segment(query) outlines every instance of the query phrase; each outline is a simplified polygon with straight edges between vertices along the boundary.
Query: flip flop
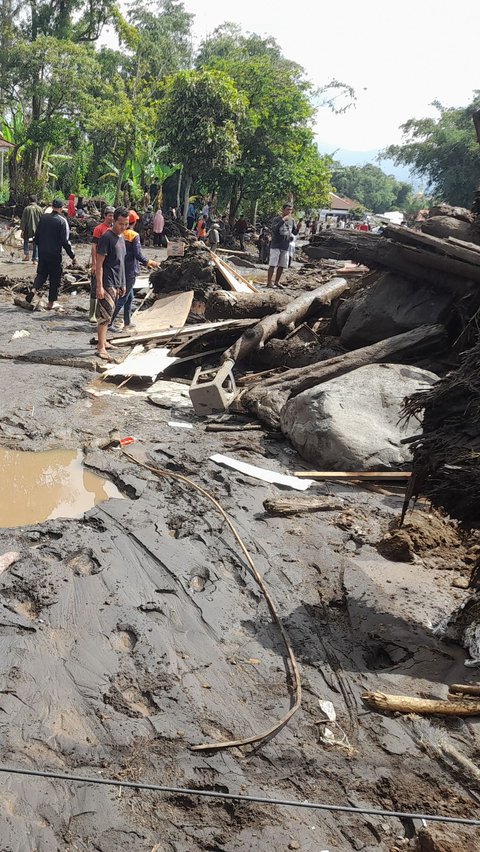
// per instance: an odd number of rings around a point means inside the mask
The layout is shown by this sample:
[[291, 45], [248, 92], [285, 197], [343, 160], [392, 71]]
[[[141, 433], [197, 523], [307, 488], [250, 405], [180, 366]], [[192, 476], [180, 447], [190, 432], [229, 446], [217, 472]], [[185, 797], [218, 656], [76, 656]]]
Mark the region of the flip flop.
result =
[[102, 353], [97, 350], [96, 352], [96, 356], [105, 361], [111, 362], [113, 361], [112, 357], [107, 354], [109, 353]]

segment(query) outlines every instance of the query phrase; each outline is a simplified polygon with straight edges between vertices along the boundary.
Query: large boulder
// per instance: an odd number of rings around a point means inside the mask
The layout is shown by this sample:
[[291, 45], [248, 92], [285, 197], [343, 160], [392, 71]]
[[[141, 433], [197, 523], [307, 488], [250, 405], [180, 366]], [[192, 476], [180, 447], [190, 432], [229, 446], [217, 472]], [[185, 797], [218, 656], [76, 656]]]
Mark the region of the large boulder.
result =
[[337, 313], [337, 323], [340, 330], [341, 343], [349, 349], [362, 347], [426, 324], [442, 323], [449, 314], [454, 297], [454, 292], [443, 291], [415, 281], [411, 281], [394, 274], [386, 272], [381, 275], [373, 286], [354, 295], [343, 303]]
[[429, 389], [438, 378], [434, 373], [414, 367], [394, 364], [371, 364], [316, 386], [287, 401], [281, 413], [281, 429], [303, 458], [312, 463], [315, 469], [357, 471], [397, 469], [412, 462], [408, 444], [402, 444], [403, 439], [418, 434], [420, 427], [417, 420], [399, 423], [404, 398], [422, 389]]
[[473, 234], [471, 226], [468, 222], [449, 216], [439, 215], [441, 216], [434, 216], [429, 218], [422, 224], [421, 229], [424, 233], [434, 236], [442, 238], [454, 237], [463, 241], [472, 241]]

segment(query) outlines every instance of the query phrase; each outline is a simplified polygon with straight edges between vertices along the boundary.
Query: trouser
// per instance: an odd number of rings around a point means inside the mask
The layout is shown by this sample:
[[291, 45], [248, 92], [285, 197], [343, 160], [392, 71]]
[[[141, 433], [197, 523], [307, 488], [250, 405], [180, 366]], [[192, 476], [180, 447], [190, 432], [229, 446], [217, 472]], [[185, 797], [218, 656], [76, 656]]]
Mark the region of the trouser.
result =
[[48, 278], [49, 284], [49, 302], [52, 303], [58, 299], [62, 273], [62, 264], [61, 257], [47, 257], [39, 257], [37, 269], [37, 273], [33, 283], [33, 289], [38, 290], [42, 289]]
[[118, 298], [114, 313], [111, 322], [113, 322], [123, 307], [124, 310], [124, 322], [125, 326], [129, 326], [131, 321], [131, 311], [134, 297], [133, 282], [127, 284], [127, 288], [124, 296]]
[[195, 218], [196, 217], [188, 216], [187, 217], [187, 228], [190, 230], [192, 230], [194, 224]]
[[163, 236], [163, 232], [161, 233], [153, 232], [153, 245], [157, 247], [159, 247], [163, 246], [164, 242]]
[[[24, 255], [27, 256], [29, 255], [30, 245], [28, 237], [24, 237]], [[34, 261], [36, 261], [38, 257], [38, 249], [35, 240], [33, 240], [33, 244], [32, 246], [33, 250], [32, 259]]]

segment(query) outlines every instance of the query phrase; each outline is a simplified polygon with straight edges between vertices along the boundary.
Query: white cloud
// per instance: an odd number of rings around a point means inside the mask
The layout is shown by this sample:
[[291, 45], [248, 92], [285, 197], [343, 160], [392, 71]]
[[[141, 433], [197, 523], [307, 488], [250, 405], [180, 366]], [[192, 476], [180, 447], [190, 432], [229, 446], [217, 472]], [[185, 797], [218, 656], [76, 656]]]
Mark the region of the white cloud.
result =
[[263, 4], [256, 0], [241, 0], [235, 3], [213, 0], [200, 5], [192, 0], [184, 0], [187, 10], [195, 13], [194, 31], [196, 43], [226, 20], [237, 22], [244, 30], [274, 36], [287, 56], [303, 65], [313, 83], [319, 87], [335, 77], [353, 86], [358, 94], [357, 107], [338, 117], [324, 108], [319, 113], [316, 129], [319, 137], [335, 147], [363, 150], [382, 147], [400, 140], [399, 126], [410, 118], [434, 114], [430, 103], [436, 98], [448, 105], [467, 105], [476, 84], [469, 72], [477, 53], [477, 35], [480, 22], [480, 5], [474, 0], [438, 0], [434, 3], [416, 0], [404, 0], [400, 3], [388, 3], [383, 0], [345, 0], [331, 4], [321, 0], [306, 0], [297, 4], [288, 3], [284, 0]]

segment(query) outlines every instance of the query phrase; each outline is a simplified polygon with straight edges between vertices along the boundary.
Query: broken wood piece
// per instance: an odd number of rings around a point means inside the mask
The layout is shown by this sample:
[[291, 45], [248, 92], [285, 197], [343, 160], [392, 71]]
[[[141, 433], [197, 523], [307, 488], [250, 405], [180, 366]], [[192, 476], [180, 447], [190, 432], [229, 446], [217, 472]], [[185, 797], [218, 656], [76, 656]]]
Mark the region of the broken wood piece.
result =
[[235, 318], [254, 318], [258, 320], [273, 313], [281, 311], [292, 300], [287, 294], [274, 290], [258, 292], [238, 293], [222, 290], [218, 290], [210, 293], [207, 298], [205, 312], [206, 320], [230, 319]]
[[210, 252], [213, 263], [219, 271], [229, 288], [235, 292], [242, 292], [247, 293], [252, 291], [256, 291], [256, 288], [245, 279], [225, 261], [212, 252]]
[[471, 695], [480, 697], [480, 682], [475, 684], [453, 684], [449, 686], [449, 691], [452, 695], [452, 698], [454, 694], [462, 695]]
[[135, 328], [134, 337], [153, 331], [161, 331], [173, 328], [180, 328], [184, 326], [188, 316], [192, 303], [194, 294], [193, 290], [184, 292], [174, 292], [156, 299], [151, 307], [143, 311], [136, 311], [134, 316]]
[[[108, 339], [114, 341], [116, 346], [124, 345], [128, 345], [151, 341], [168, 341], [172, 340], [176, 337], [199, 337], [204, 333], [218, 329], [219, 331], [245, 328], [255, 324], [255, 320], [227, 320], [190, 325], [157, 332], [150, 332], [133, 335], [108, 337]], [[96, 338], [92, 338], [90, 342], [96, 344]]]
[[401, 471], [371, 471], [357, 472], [335, 471], [295, 471], [294, 475], [301, 478], [304, 477], [326, 479], [350, 479], [365, 480], [372, 479], [376, 480], [381, 479], [407, 479], [411, 477], [411, 472]]
[[259, 323], [245, 332], [236, 343], [227, 350], [223, 356], [225, 360], [242, 361], [253, 351], [264, 346], [267, 341], [278, 333], [285, 331], [308, 317], [322, 304], [330, 304], [332, 300], [340, 295], [350, 287], [344, 278], [334, 278], [328, 282], [311, 291], [302, 294], [291, 302], [279, 313], [264, 317]]
[[375, 691], [368, 691], [361, 698], [378, 710], [385, 710], [391, 712], [410, 713], [424, 715], [450, 715], [463, 716], [480, 715], [480, 702], [466, 701], [452, 701], [437, 699], [426, 699], [401, 695], [393, 695]]
[[439, 347], [448, 341], [445, 329], [441, 324], [427, 326], [421, 326], [404, 333], [388, 338], [377, 343], [354, 350], [327, 360], [303, 367], [286, 370], [281, 374], [268, 378], [248, 389], [241, 399], [245, 409], [271, 428], [278, 429], [280, 412], [289, 397], [294, 396], [309, 388], [330, 380], [370, 363], [388, 362], [393, 358], [397, 361], [404, 356], [426, 352], [430, 349]]
[[345, 502], [342, 498], [321, 496], [306, 496], [288, 495], [288, 496], [276, 498], [267, 498], [263, 503], [264, 508], [269, 513], [275, 515], [293, 515], [308, 512], [342, 510], [345, 506]]
[[208, 423], [205, 430], [207, 432], [226, 432], [263, 431], [263, 427], [257, 423], [236, 424], [218, 423]]

